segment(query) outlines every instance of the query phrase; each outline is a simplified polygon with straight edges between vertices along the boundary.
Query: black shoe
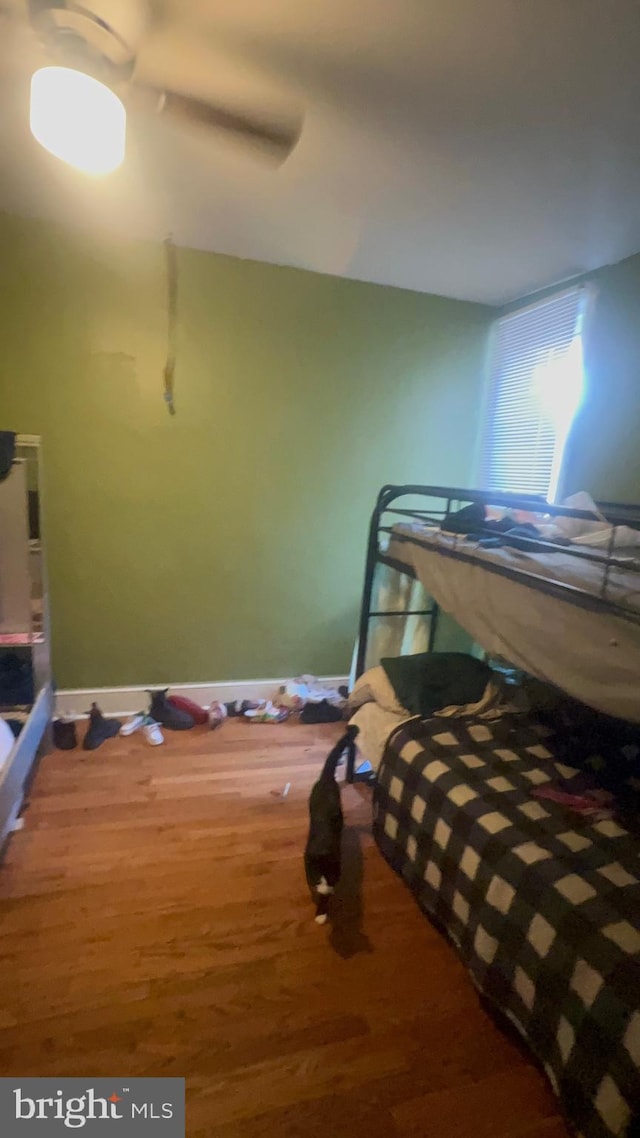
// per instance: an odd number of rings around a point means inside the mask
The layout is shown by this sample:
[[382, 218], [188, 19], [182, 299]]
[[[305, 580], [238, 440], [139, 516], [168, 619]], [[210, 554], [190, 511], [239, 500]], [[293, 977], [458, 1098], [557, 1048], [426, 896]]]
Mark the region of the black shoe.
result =
[[62, 719], [56, 719], [53, 724], [53, 739], [55, 747], [62, 750], [71, 750], [76, 748], [77, 744], [77, 739], [75, 722]]
[[244, 717], [247, 711], [259, 708], [260, 704], [259, 702], [246, 699], [241, 701], [239, 700], [225, 703], [228, 717]]
[[89, 717], [89, 725], [83, 741], [83, 750], [96, 750], [102, 743], [118, 734], [121, 724], [119, 720], [113, 719], [106, 719], [102, 714], [96, 703], [92, 703]]
[[312, 702], [307, 703], [302, 710], [300, 717], [300, 722], [307, 724], [315, 724], [337, 722], [343, 719], [343, 714], [341, 710], [331, 704], [325, 699], [316, 703]]
[[168, 729], [177, 731], [191, 729], [194, 725], [194, 719], [190, 714], [172, 705], [167, 698], [168, 688], [155, 691], [149, 691], [151, 698], [151, 704], [149, 710], [149, 715], [164, 727]]

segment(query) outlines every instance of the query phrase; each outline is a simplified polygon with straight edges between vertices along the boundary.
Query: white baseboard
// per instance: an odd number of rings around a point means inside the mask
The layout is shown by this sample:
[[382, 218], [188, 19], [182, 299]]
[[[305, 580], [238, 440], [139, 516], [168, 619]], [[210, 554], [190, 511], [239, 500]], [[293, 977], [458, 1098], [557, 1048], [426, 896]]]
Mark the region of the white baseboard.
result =
[[[146, 705], [148, 688], [160, 688], [168, 685], [150, 684], [143, 686], [59, 690], [56, 695], [56, 714], [71, 718], [80, 718], [86, 715], [92, 702], [96, 702], [106, 715], [119, 716], [134, 713]], [[266, 680], [232, 681], [226, 682], [190, 684], [181, 683], [169, 685], [171, 692], [185, 696], [206, 708], [214, 700], [228, 702], [240, 699], [271, 699], [286, 679]], [[348, 683], [348, 676], [318, 676], [320, 682], [331, 688], [337, 688]]]

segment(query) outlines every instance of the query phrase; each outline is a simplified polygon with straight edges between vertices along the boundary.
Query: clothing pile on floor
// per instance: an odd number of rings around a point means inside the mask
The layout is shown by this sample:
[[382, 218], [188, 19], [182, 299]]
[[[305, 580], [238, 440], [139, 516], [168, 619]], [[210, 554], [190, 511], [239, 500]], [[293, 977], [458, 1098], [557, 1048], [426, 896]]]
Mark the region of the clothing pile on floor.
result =
[[348, 695], [346, 685], [336, 689], [328, 688], [312, 675], [304, 675], [286, 682], [279, 690], [273, 701], [275, 705], [299, 716], [302, 723], [312, 724], [317, 723], [336, 722], [342, 719]]
[[[305, 675], [282, 684], [271, 700], [252, 701], [247, 699], [228, 702], [213, 701], [207, 710], [183, 695], [172, 695], [168, 688], [149, 691], [149, 706], [133, 715], [124, 723], [115, 718], [106, 717], [96, 703], [91, 705], [88, 727], [81, 744], [84, 750], [94, 750], [116, 735], [129, 736], [139, 732], [149, 745], [158, 746], [164, 742], [163, 729], [174, 731], [188, 730], [197, 725], [209, 725], [213, 730], [222, 725], [227, 718], [243, 718], [252, 723], [281, 723], [293, 716], [298, 716], [300, 722], [309, 724], [334, 722], [342, 719], [347, 697], [346, 687], [337, 690], [325, 686], [313, 676]], [[53, 725], [54, 744], [61, 750], [71, 750], [79, 745], [74, 719], [57, 718]]]
[[211, 726], [219, 726], [226, 718], [241, 717], [253, 723], [281, 723], [293, 716], [298, 716], [301, 723], [312, 724], [335, 722], [342, 720], [348, 694], [347, 688], [333, 689], [324, 685], [313, 675], [304, 675], [283, 683], [269, 700], [253, 701], [246, 700], [223, 703], [215, 701], [208, 710]]

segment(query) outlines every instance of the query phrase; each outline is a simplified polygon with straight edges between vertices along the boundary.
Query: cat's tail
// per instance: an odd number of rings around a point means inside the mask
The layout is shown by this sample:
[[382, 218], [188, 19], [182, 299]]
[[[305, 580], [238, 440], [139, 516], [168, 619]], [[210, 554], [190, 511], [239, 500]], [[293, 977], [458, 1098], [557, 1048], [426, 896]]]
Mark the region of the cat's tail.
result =
[[355, 739], [358, 733], [358, 727], [354, 725], [349, 725], [344, 733], [337, 742], [327, 757], [320, 776], [321, 779], [334, 779], [337, 765], [345, 750], [349, 749], [349, 751], [355, 748]]

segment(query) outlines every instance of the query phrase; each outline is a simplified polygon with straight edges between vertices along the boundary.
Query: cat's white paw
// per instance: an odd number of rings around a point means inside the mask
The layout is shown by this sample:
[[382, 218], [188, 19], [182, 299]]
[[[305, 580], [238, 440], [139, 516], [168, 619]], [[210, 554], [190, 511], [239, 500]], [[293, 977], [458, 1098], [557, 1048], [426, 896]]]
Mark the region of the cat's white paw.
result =
[[327, 914], [318, 914], [315, 918], [315, 922], [320, 925], [326, 924], [327, 920]]

